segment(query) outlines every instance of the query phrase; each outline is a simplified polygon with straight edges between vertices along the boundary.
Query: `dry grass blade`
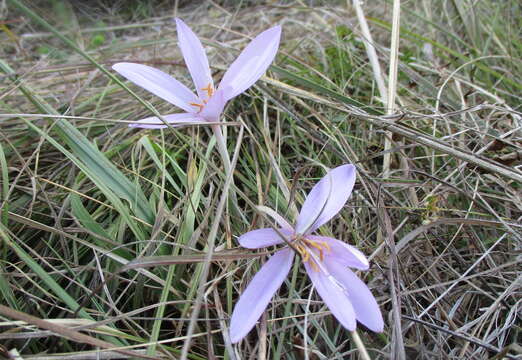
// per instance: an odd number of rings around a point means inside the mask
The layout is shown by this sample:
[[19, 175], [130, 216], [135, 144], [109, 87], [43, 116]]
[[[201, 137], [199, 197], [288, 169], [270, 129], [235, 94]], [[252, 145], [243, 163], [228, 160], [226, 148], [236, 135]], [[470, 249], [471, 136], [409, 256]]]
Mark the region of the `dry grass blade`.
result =
[[[2, 313], [1, 351], [26, 359], [109, 359], [154, 356], [169, 359], [351, 359], [361, 358], [356, 341], [371, 359], [404, 358], [485, 359], [518, 356], [521, 228], [522, 212], [522, 122], [521, 104], [522, 45], [519, 34], [522, 6], [515, 1], [411, 1], [407, 2], [313, 1], [162, 1], [101, 2], [8, 0], [0, 8], [0, 69], [0, 262], [0, 302], [14, 317], [18, 312], [47, 323], [26, 325]], [[356, 339], [331, 316], [298, 260], [251, 333], [235, 345], [230, 342], [229, 321], [237, 300], [268, 257], [284, 245], [256, 250], [239, 248], [238, 237], [259, 227], [280, 230], [272, 218], [276, 212], [294, 224], [307, 194], [326, 169], [352, 162], [357, 168], [357, 179], [352, 196], [336, 217], [319, 229], [317, 235], [337, 238], [359, 249], [372, 260], [369, 270], [357, 274], [375, 295], [386, 322], [382, 335], [358, 325]], [[223, 142], [219, 150], [213, 132], [219, 124], [152, 130], [129, 128], [127, 122], [176, 111], [172, 105], [119, 77], [109, 68], [117, 62], [134, 62], [158, 68], [185, 84], [193, 84], [180, 52], [174, 16], [179, 16], [200, 38], [209, 59], [213, 79], [217, 84], [242, 49], [259, 33], [279, 23], [283, 32], [276, 61], [252, 88], [228, 102], [223, 114]], [[234, 154], [233, 178], [227, 178], [229, 159]], [[383, 79], [381, 68], [390, 68], [390, 80]], [[42, 326], [61, 325], [60, 333]], [[227, 200], [226, 184], [235, 198]], [[102, 348], [95, 341], [114, 344]], [[132, 356], [114, 350], [132, 351]]]
[[[353, 0], [352, 4], [356, 11], [357, 17], [360, 25], [363, 38], [369, 60], [372, 67], [373, 74], [378, 87], [380, 98], [380, 100], [386, 107], [388, 103], [387, 98], [388, 94], [386, 85], [385, 85], [379, 60], [375, 47], [373, 38], [370, 32], [369, 27], [364, 14], [362, 7], [362, 1], [358, 0]], [[347, 1], [349, 4], [349, 0]]]
[[[206, 254], [196, 255], [185, 254], [181, 256], [163, 256], [145, 257], [133, 260], [120, 269], [120, 271], [125, 271], [133, 269], [146, 268], [150, 267], [165, 266], [176, 264], [188, 264], [202, 262], [206, 261], [207, 256]], [[209, 261], [214, 262], [234, 261], [238, 260], [259, 258], [261, 256], [270, 255], [270, 252], [249, 253], [243, 252], [237, 253], [239, 252], [214, 252]]]
[[437, 329], [437, 330], [448, 334], [465, 340], [478, 345], [496, 353], [497, 353], [497, 356], [494, 356], [493, 359], [500, 355], [509, 359], [515, 360], [520, 358], [520, 357], [508, 354], [507, 351], [505, 352], [502, 350], [492, 346], [477, 339], [473, 339], [464, 334], [460, 334], [454, 331], [449, 330], [443, 327], [418, 319], [408, 316], [404, 316], [404, 318], [415, 322], [420, 323], [428, 327]]
[[[433, 227], [436, 227], [442, 225], [457, 225], [461, 224], [482, 226], [489, 227], [501, 227], [505, 224], [500, 223], [502, 222], [487, 220], [478, 219], [460, 218], [448, 218], [444, 219], [438, 219], [427, 224], [424, 224], [405, 235], [398, 243], [397, 241], [396, 249], [399, 253], [403, 248], [407, 247], [409, 242], [413, 240], [418, 236]], [[522, 228], [522, 225], [518, 224], [510, 224], [510, 225], [518, 228]], [[519, 234], [513, 234], [516, 236]]]
[[[386, 113], [390, 115], [394, 113], [397, 94], [397, 84], [398, 64], [400, 29], [400, 7], [401, 3], [400, 0], [394, 0], [393, 3], [392, 28], [391, 35], [390, 58], [387, 93]], [[383, 176], [387, 178], [389, 176], [391, 157], [391, 153], [385, 153], [383, 160]], [[384, 151], [388, 151], [391, 147], [391, 133], [387, 132], [385, 136], [385, 142]]]

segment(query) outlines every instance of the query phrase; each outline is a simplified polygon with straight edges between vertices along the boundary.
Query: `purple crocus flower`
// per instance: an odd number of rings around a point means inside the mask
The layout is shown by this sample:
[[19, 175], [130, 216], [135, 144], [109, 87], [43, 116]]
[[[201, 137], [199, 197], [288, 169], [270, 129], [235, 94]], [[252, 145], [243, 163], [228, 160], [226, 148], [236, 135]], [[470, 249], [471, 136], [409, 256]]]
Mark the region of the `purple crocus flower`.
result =
[[[196, 94], [180, 82], [160, 70], [145, 65], [132, 63], [116, 63], [111, 67], [124, 77], [170, 103], [186, 111], [185, 112], [161, 116], [169, 123], [173, 125], [194, 124], [201, 124], [218, 121], [225, 105], [229, 100], [245, 91], [251, 86], [264, 74], [276, 55], [279, 45], [281, 30], [281, 26], [276, 26], [261, 33], [246, 47], [225, 73], [219, 86], [215, 89], [206, 54], [200, 41], [189, 27], [181, 19], [176, 19], [179, 44], [183, 56], [196, 88]], [[162, 128], [167, 127], [158, 117], [150, 117], [138, 121], [130, 126], [144, 128]]]
[[[234, 309], [231, 319], [230, 331], [231, 341], [235, 344], [248, 334], [264, 311], [272, 297], [287, 276], [293, 262], [295, 251], [301, 255], [306, 270], [319, 294], [334, 315], [344, 327], [351, 331], [355, 330], [357, 320], [375, 332], [383, 332], [383, 319], [377, 303], [367, 286], [347, 267], [363, 270], [368, 270], [369, 264], [365, 256], [356, 248], [336, 239], [311, 234], [318, 228], [337, 214], [342, 208], [351, 194], [356, 179], [356, 171], [354, 165], [348, 164], [333, 169], [315, 185], [307, 197], [297, 218], [295, 226], [291, 226], [285, 219], [272, 210], [266, 212], [280, 225], [278, 230], [292, 247], [285, 247], [274, 254], [260, 269], [241, 296]], [[238, 241], [245, 248], [254, 249], [286, 243], [273, 228], [264, 228], [251, 231], [241, 236]]]

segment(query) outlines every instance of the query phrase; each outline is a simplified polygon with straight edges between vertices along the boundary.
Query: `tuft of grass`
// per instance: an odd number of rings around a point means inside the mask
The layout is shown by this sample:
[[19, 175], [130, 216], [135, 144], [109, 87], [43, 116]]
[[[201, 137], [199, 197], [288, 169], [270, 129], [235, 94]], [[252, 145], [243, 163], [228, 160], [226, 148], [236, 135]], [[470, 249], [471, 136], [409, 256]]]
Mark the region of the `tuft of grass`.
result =
[[[363, 3], [363, 21], [350, 2], [219, 2], [134, 2], [121, 12], [122, 2], [29, 2], [9, 0], [8, 17], [1, 26], [0, 67], [0, 338], [6, 353], [34, 360], [69, 358], [239, 359], [243, 358], [356, 359], [362, 342], [371, 358], [515, 358], [519, 353], [520, 248], [522, 239], [520, 86], [522, 49], [520, 41], [521, 5], [514, 1], [477, 1], [401, 2], [395, 112], [387, 115], [377, 71], [368, 58], [374, 56], [385, 75], [391, 57], [392, 1], [381, 5]], [[337, 218], [319, 231], [358, 247], [371, 259], [371, 270], [359, 274], [375, 294], [385, 317], [385, 333], [373, 334], [360, 325], [354, 338], [335, 321], [316, 293], [298, 261], [257, 326], [239, 345], [230, 345], [227, 328], [235, 301], [274, 248], [254, 252], [239, 248], [236, 237], [254, 228], [272, 226], [255, 205], [269, 206], [293, 221], [306, 193], [324, 173], [322, 169], [350, 162], [357, 166], [358, 178], [352, 198]], [[234, 182], [227, 178], [210, 129], [199, 127], [138, 131], [127, 127], [128, 121], [173, 111], [171, 106], [107, 71], [117, 61], [139, 62], [160, 68], [188, 84], [189, 78], [178, 48], [172, 13], [179, 15], [203, 38], [217, 80], [253, 35], [279, 22], [283, 27], [282, 49], [266, 77], [228, 105], [225, 114], [228, 151], [235, 160]], [[241, 214], [226, 199], [227, 185], [236, 193]], [[366, 21], [376, 55], [372, 55], [360, 26]], [[385, 132], [392, 134], [385, 147]]]

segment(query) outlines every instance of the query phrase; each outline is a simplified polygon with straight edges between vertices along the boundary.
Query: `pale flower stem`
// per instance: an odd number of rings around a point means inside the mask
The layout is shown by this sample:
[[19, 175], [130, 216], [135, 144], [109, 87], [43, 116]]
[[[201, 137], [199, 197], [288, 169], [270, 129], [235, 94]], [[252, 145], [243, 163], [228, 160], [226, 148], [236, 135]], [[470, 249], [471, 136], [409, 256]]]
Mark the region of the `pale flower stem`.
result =
[[228, 178], [229, 175], [232, 179], [232, 185], [229, 190], [230, 192], [230, 198], [232, 202], [233, 207], [244, 222], [248, 223], [247, 219], [239, 207], [237, 200], [236, 194], [234, 188], [234, 181], [232, 172], [232, 168], [226, 144], [226, 141], [224, 137], [220, 125], [212, 125], [212, 129], [216, 138], [218, 150], [222, 159], [225, 170], [225, 174]]
[[354, 332], [351, 332], [352, 337], [358, 349], [362, 359], [365, 360], [371, 360], [371, 359], [368, 353], [364, 344], [358, 334], [356, 330], [352, 331]]
[[231, 170], [231, 164], [228, 152], [226, 145], [226, 142], [221, 129], [219, 125], [212, 125], [212, 129], [216, 138], [218, 149], [219, 152], [222, 159], [225, 170], [225, 174], [228, 176], [230, 174]]

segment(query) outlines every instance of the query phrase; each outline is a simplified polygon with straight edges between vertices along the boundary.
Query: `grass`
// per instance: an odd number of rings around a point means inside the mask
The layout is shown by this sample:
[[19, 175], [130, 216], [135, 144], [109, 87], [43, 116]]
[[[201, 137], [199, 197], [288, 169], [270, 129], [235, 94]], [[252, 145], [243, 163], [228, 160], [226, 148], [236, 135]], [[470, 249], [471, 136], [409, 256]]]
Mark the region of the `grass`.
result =
[[[271, 224], [255, 205], [265, 205], [293, 219], [307, 192], [324, 173], [323, 168], [354, 162], [359, 176], [350, 201], [337, 218], [320, 231], [359, 247], [371, 260], [371, 270], [359, 274], [374, 292], [385, 317], [385, 331], [378, 335], [358, 326], [358, 335], [371, 358], [417, 359], [514, 358], [520, 355], [520, 330], [521, 162], [520, 78], [522, 73], [520, 32], [521, 6], [515, 1], [479, 1], [401, 2], [395, 110], [388, 116], [369, 57], [375, 57], [386, 80], [391, 52], [392, 2], [377, 6], [363, 3], [364, 17], [357, 16], [351, 2], [270, 2], [264, 5], [229, 1], [192, 3], [134, 2], [123, 11], [121, 3], [31, 2], [9, 1], [0, 34], [0, 244], [0, 357], [30, 359], [147, 358], [230, 359], [357, 359], [361, 353], [354, 338], [333, 318], [316, 293], [298, 261], [257, 326], [239, 345], [231, 345], [226, 331], [235, 301], [273, 249], [254, 252], [239, 248], [236, 237], [250, 230]], [[234, 167], [234, 182], [227, 178], [210, 127], [157, 130], [128, 129], [128, 121], [173, 111], [171, 106], [106, 70], [116, 61], [134, 61], [161, 68], [188, 84], [189, 79], [176, 44], [174, 11], [203, 38], [216, 80], [253, 35], [277, 23], [283, 25], [283, 38], [276, 62], [261, 82], [226, 106], [226, 140]], [[376, 53], [369, 51], [359, 28], [366, 20]], [[225, 200], [228, 186], [237, 195], [240, 212]], [[385, 134], [392, 136], [385, 146]]]

